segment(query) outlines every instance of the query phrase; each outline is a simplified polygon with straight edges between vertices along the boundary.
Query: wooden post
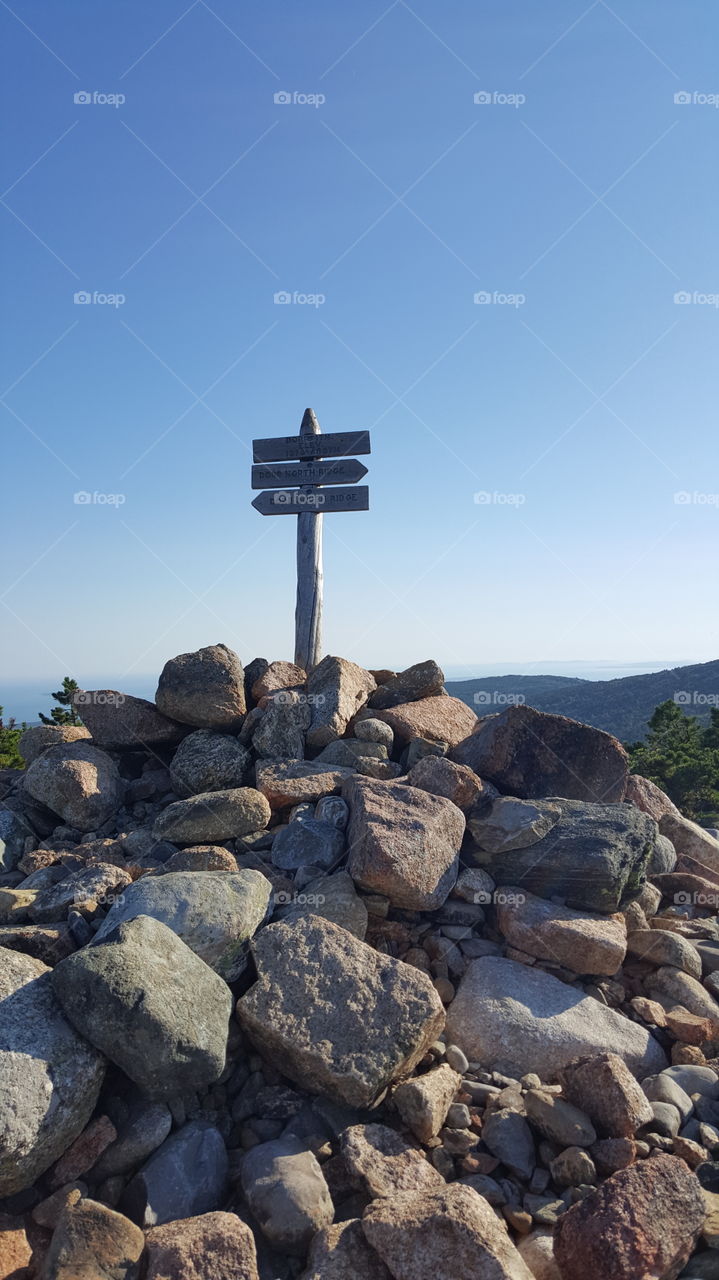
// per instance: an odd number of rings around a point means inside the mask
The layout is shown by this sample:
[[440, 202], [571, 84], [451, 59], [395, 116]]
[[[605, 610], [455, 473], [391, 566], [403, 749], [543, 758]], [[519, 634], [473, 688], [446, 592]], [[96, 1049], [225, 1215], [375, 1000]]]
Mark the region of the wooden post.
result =
[[[322, 554], [322, 535], [323, 517], [320, 512], [305, 511], [297, 516], [297, 588], [295, 622], [295, 663], [309, 673], [319, 662], [321, 657], [321, 636], [323, 585]], [[306, 408], [300, 428], [300, 436], [322, 434], [314, 410]], [[312, 460], [321, 456], [319, 441], [317, 455], [312, 455]], [[302, 492], [309, 492], [308, 486], [302, 486]]]

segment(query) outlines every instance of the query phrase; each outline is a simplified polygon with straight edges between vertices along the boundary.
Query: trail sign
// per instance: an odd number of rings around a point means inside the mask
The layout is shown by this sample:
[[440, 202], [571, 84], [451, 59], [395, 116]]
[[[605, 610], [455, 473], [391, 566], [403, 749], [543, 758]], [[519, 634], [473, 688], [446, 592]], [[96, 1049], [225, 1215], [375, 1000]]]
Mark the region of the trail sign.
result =
[[325, 490], [315, 487], [308, 487], [300, 489], [283, 489], [264, 491], [253, 500], [252, 506], [263, 515], [299, 514], [309, 512], [320, 514], [342, 511], [360, 511], [369, 509], [369, 486], [349, 486], [338, 489]]
[[[295, 616], [295, 663], [308, 672], [321, 660], [321, 624], [323, 589], [322, 554], [322, 515], [328, 513], [368, 510], [369, 506], [369, 486], [352, 484], [367, 474], [367, 469], [349, 454], [371, 452], [369, 431], [322, 434], [314, 410], [307, 408], [304, 413], [299, 435], [253, 440], [253, 460], [255, 464], [279, 463], [274, 466], [258, 465], [252, 466], [252, 488], [266, 488], [253, 499], [252, 506], [263, 515], [297, 514], [297, 592]], [[321, 461], [326, 457], [338, 459], [335, 463]], [[296, 488], [283, 487], [289, 484], [300, 485]]]
[[360, 462], [354, 459], [339, 459], [335, 461], [323, 462], [305, 462], [265, 464], [253, 466], [251, 484], [253, 489], [260, 489], [293, 485], [326, 485], [357, 484], [367, 473], [367, 468]]
[[258, 439], [253, 441], [253, 462], [266, 462], [321, 457], [347, 457], [355, 453], [366, 454], [371, 451], [368, 431], [332, 433], [323, 436], [321, 455], [316, 455], [316, 442], [312, 435], [301, 434], [297, 436]]

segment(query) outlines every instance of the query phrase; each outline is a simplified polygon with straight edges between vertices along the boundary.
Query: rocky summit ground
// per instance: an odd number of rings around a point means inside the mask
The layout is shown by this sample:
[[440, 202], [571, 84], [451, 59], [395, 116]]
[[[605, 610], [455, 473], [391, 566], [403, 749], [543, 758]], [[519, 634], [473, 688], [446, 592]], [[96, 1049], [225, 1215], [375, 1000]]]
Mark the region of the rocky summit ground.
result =
[[153, 704], [113, 690], [84, 690], [77, 700], [84, 727], [33, 726], [20, 741], [26, 770], [0, 772], [0, 1280], [644, 1280], [717, 1280], [719, 1270], [719, 842], [684, 817], [653, 783], [628, 773], [626, 753], [614, 737], [578, 722], [518, 705], [481, 719], [445, 691], [443, 672], [430, 660], [394, 674], [328, 656], [309, 675], [290, 662], [241, 659], [223, 644], [168, 660]]

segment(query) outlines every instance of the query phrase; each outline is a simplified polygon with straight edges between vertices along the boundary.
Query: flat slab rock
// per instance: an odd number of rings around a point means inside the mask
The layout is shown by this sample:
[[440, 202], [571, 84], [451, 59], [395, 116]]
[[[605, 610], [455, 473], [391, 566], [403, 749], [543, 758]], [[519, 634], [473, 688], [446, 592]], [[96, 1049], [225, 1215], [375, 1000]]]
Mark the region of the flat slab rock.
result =
[[497, 924], [511, 946], [532, 956], [561, 965], [575, 973], [612, 976], [621, 967], [627, 948], [627, 933], [623, 914], [604, 916], [560, 906], [546, 900], [510, 887], [497, 895]]
[[377, 719], [384, 721], [393, 731], [396, 741], [404, 745], [418, 737], [447, 744], [451, 747], [465, 739], [473, 730], [477, 723], [477, 718], [474, 712], [461, 700], [448, 695], [427, 697], [373, 713]]
[[640, 1277], [659, 1277], [663, 1280], [674, 1280], [692, 1253], [704, 1222], [706, 1209], [699, 1180], [683, 1161], [673, 1156], [659, 1153], [614, 1174], [560, 1218], [555, 1231], [554, 1252], [564, 1280], [586, 1280], [589, 1276], [614, 1280], [636, 1280]]
[[364, 1212], [362, 1224], [366, 1238], [388, 1267], [395, 1280], [437, 1280], [441, 1277], [485, 1277], [489, 1280], [535, 1280], [517, 1251], [504, 1226], [486, 1200], [471, 1188], [455, 1183], [435, 1192], [420, 1194], [409, 1192], [386, 1199], [375, 1200]]
[[339, 794], [344, 781], [353, 775], [353, 768], [307, 762], [258, 761], [256, 765], [256, 787], [267, 798], [272, 809], [277, 810], [305, 802], [315, 802], [323, 796]]
[[662, 1070], [667, 1064], [663, 1050], [646, 1029], [540, 969], [532, 968], [502, 957], [486, 956], [471, 962], [461, 980], [459, 990], [447, 1013], [447, 1039], [462, 1048], [469, 1060], [516, 1078], [533, 1071], [546, 1083], [554, 1082], [562, 1068], [575, 1058], [604, 1052], [609, 1044], [635, 1075], [642, 1077]]
[[0, 950], [0, 1096], [3, 1100], [0, 1124], [0, 1196], [5, 1197], [27, 1188], [58, 1159], [84, 1129], [94, 1109], [105, 1072], [106, 1060], [76, 1032], [64, 1015], [50, 984], [51, 971], [41, 962], [17, 951]]
[[348, 870], [354, 881], [367, 890], [385, 895], [394, 906], [410, 910], [433, 910], [443, 905], [456, 881], [459, 869], [459, 852], [465, 828], [464, 814], [452, 801], [403, 784], [382, 782], [356, 777], [345, 783], [342, 794], [351, 809], [347, 836], [349, 849]]
[[557, 796], [600, 803], [615, 802], [623, 799], [629, 772], [627, 753], [619, 741], [610, 734], [566, 717], [539, 711], [527, 705], [517, 705], [481, 719], [472, 733], [454, 747], [450, 758], [472, 768], [478, 775], [491, 781], [504, 793], [522, 798]]
[[263, 928], [252, 946], [259, 980], [237, 1003], [237, 1015], [241, 1025], [260, 1052], [272, 1062], [282, 1062], [282, 1072], [304, 1088], [359, 1107], [370, 1106], [397, 1076], [409, 1074], [444, 1026], [444, 1008], [429, 978], [418, 970], [375, 951], [343, 929], [314, 915], [290, 924], [278, 923]]
[[156, 839], [181, 844], [212, 843], [242, 836], [266, 827], [271, 815], [270, 807], [265, 796], [253, 787], [239, 787], [205, 792], [171, 803], [157, 816], [152, 832]]
[[152, 702], [114, 690], [79, 691], [74, 697], [74, 705], [90, 734], [95, 745], [104, 749], [137, 749], [146, 746], [156, 746], [179, 743], [188, 731], [187, 727], [162, 715]]

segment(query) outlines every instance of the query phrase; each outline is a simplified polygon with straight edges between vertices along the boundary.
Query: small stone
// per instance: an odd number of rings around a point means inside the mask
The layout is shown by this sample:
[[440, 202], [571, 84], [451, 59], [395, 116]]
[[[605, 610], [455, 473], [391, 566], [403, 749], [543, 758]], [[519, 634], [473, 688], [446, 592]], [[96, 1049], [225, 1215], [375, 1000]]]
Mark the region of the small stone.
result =
[[110, 1277], [114, 1280], [136, 1280], [140, 1272], [140, 1260], [145, 1244], [143, 1233], [127, 1218], [102, 1204], [89, 1199], [83, 1199], [67, 1206], [57, 1223], [44, 1264], [43, 1274], [44, 1280], [73, 1280], [77, 1277]]
[[266, 827], [270, 819], [271, 809], [266, 797], [252, 787], [237, 788], [204, 792], [170, 804], [160, 813], [153, 826], [153, 834], [156, 839], [182, 844], [213, 843], [242, 836]]
[[117, 1132], [109, 1117], [102, 1115], [92, 1121], [70, 1146], [53, 1168], [49, 1177], [49, 1187], [56, 1189], [74, 1181], [93, 1167], [106, 1148], [117, 1138]]
[[602, 1053], [578, 1059], [566, 1065], [560, 1076], [565, 1098], [584, 1111], [598, 1128], [613, 1137], [632, 1138], [637, 1130], [651, 1122], [652, 1114], [646, 1095], [621, 1058], [616, 1053]]
[[259, 1280], [255, 1244], [252, 1231], [235, 1213], [212, 1212], [150, 1229], [146, 1236], [146, 1280], [207, 1280], [211, 1276], [212, 1280]]
[[392, 1099], [403, 1121], [420, 1142], [428, 1143], [437, 1136], [445, 1122], [448, 1110], [460, 1084], [460, 1076], [448, 1061], [446, 1065], [439, 1066], [424, 1075], [415, 1077], [397, 1086], [393, 1092]]
[[447, 1063], [454, 1071], [464, 1075], [467, 1071], [469, 1067], [469, 1063], [463, 1051], [456, 1044], [448, 1044], [445, 1053], [445, 1059]]
[[587, 1151], [580, 1147], [570, 1146], [562, 1151], [550, 1164], [551, 1177], [556, 1185], [562, 1187], [577, 1186], [583, 1184], [594, 1184], [597, 1180], [597, 1172], [595, 1164]]
[[611, 1276], [613, 1280], [636, 1280], [640, 1276], [676, 1276], [693, 1251], [705, 1218], [705, 1205], [697, 1179], [684, 1163], [672, 1156], [658, 1154], [613, 1175], [560, 1218], [555, 1235], [555, 1254], [563, 1280], [585, 1280], [589, 1276]]
[[222, 1136], [214, 1125], [202, 1121], [190, 1121], [168, 1137], [127, 1185], [120, 1202], [122, 1210], [134, 1221], [146, 1228], [200, 1215], [219, 1208], [224, 1201], [227, 1189], [228, 1159]]
[[597, 1142], [589, 1149], [589, 1153], [594, 1161], [598, 1172], [603, 1176], [607, 1176], [629, 1166], [637, 1158], [637, 1146], [631, 1138], [607, 1138]]
[[[702, 977], [702, 965], [699, 953], [689, 940], [667, 930], [650, 928], [629, 935], [627, 939], [627, 953], [654, 966], [670, 965], [680, 969], [698, 979]], [[719, 1018], [719, 1007], [716, 1012]]]
[[522, 1261], [503, 1226], [488, 1203], [469, 1187], [456, 1183], [434, 1192], [417, 1195], [411, 1192], [374, 1201], [365, 1211], [362, 1224], [366, 1238], [389, 1268], [395, 1280], [435, 1280], [441, 1276], [467, 1277], [474, 1276], [495, 1280], [532, 1280], [532, 1274]]
[[596, 1141], [597, 1135], [588, 1116], [574, 1105], [544, 1089], [532, 1089], [525, 1094], [524, 1102], [527, 1116], [531, 1124], [546, 1138], [562, 1147], [589, 1147]]
[[251, 689], [252, 698], [257, 702], [278, 690], [284, 690], [304, 685], [307, 675], [303, 668], [293, 663], [285, 661], [273, 661], [266, 667], [264, 671], [253, 683]]
[[330, 823], [312, 818], [291, 822], [280, 830], [274, 840], [272, 848], [272, 860], [274, 865], [284, 870], [295, 870], [301, 866], [310, 865], [329, 870], [341, 857], [345, 846], [345, 841], [343, 832]]
[[420, 1148], [410, 1144], [394, 1130], [382, 1124], [352, 1125], [341, 1135], [341, 1152], [347, 1167], [365, 1192], [372, 1198], [393, 1196], [399, 1193], [414, 1190], [419, 1193], [444, 1185], [442, 1177], [427, 1160]]
[[180, 797], [185, 798], [202, 793], [241, 788], [251, 760], [250, 754], [235, 737], [200, 728], [185, 737], [175, 753], [170, 768], [170, 776], [174, 792]]
[[485, 1118], [482, 1128], [482, 1140], [488, 1149], [509, 1171], [525, 1181], [530, 1179], [536, 1163], [536, 1155], [532, 1132], [524, 1116], [513, 1110], [503, 1109], [494, 1111]]
[[560, 1273], [554, 1258], [553, 1243], [553, 1231], [546, 1228], [536, 1228], [517, 1243], [519, 1253], [535, 1280], [562, 1280]]
[[23, 1218], [0, 1213], [0, 1274], [7, 1280], [23, 1280], [32, 1273], [29, 1269], [32, 1259], [33, 1250], [27, 1236]]
[[97, 1183], [129, 1173], [144, 1163], [169, 1135], [172, 1125], [172, 1116], [167, 1104], [139, 1100], [133, 1104], [125, 1121], [119, 1125], [118, 1137], [101, 1155], [91, 1171], [93, 1182]]
[[[315, 1234], [311, 1242], [307, 1259], [307, 1267], [300, 1280], [393, 1280], [389, 1272], [365, 1238], [359, 1219], [349, 1219], [324, 1228]], [[234, 1276], [231, 1280], [240, 1280]]]
[[357, 720], [354, 726], [354, 736], [359, 741], [377, 743], [385, 746], [389, 752], [393, 749], [394, 735], [391, 728], [381, 720], [370, 716], [366, 718]]
[[677, 1081], [662, 1073], [644, 1079], [641, 1086], [644, 1093], [650, 1102], [668, 1103], [675, 1107], [685, 1123], [693, 1113], [693, 1104], [692, 1100]]
[[330, 1224], [334, 1216], [334, 1208], [327, 1184], [315, 1156], [296, 1138], [290, 1136], [256, 1146], [245, 1156], [241, 1171], [241, 1181], [244, 1196], [263, 1233], [273, 1246], [289, 1253], [303, 1255], [314, 1233]]

